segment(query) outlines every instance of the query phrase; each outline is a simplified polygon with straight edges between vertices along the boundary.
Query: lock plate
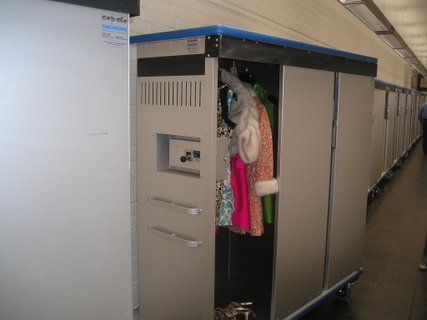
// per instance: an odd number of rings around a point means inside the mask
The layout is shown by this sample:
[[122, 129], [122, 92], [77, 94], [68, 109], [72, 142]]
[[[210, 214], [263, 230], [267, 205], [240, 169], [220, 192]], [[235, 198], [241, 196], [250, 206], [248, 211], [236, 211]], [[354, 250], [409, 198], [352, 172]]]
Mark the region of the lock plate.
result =
[[169, 141], [169, 169], [196, 174], [200, 174], [200, 162], [201, 158], [200, 145], [200, 141], [193, 139], [195, 138], [177, 137], [171, 137]]

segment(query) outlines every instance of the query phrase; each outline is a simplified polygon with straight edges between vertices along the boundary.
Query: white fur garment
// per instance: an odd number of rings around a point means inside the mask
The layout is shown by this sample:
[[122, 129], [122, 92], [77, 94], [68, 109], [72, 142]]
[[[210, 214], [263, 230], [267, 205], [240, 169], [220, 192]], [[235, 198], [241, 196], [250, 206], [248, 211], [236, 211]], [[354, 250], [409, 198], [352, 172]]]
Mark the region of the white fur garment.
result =
[[221, 68], [221, 81], [228, 84], [238, 97], [238, 101], [232, 100], [231, 109], [229, 113], [229, 118], [236, 124], [231, 141], [231, 154], [234, 155], [239, 153], [241, 158], [244, 163], [252, 163], [256, 161], [258, 157], [261, 140], [259, 126], [259, 114], [254, 97], [256, 96], [254, 91], [245, 87], [239, 79], [235, 77], [225, 70]]

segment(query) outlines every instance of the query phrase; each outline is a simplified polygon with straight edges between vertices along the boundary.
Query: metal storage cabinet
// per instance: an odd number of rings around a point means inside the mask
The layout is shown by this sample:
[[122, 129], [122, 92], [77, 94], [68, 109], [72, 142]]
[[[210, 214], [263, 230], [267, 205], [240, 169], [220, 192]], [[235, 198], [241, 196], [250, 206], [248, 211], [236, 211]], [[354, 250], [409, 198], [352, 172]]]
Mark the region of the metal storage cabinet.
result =
[[371, 169], [370, 190], [377, 184], [387, 170], [385, 163], [385, 154], [386, 132], [386, 118], [385, 114], [386, 110], [386, 91], [376, 88], [374, 92], [373, 118], [372, 129], [371, 162]]
[[[373, 88], [373, 78], [376, 74], [376, 59], [269, 36], [221, 26], [215, 26], [131, 37], [131, 43], [138, 44], [138, 164], [140, 303], [141, 315], [144, 320], [162, 319], [187, 320], [213, 319], [214, 306], [225, 307], [224, 302], [252, 298], [258, 319], [292, 319], [357, 278], [362, 272], [362, 246], [369, 175]], [[223, 230], [215, 235], [215, 182], [224, 172], [224, 158], [226, 147], [216, 134], [218, 75], [219, 67], [229, 68], [233, 65], [251, 70], [260, 84], [278, 97], [277, 122], [274, 140], [277, 146], [276, 171], [279, 184], [274, 225], [267, 227], [263, 237], [251, 238], [238, 236]], [[257, 271], [247, 261], [263, 264], [259, 271], [249, 275], [254, 285], [234, 279], [244, 279], [248, 270]], [[252, 245], [257, 245], [249, 253], [255, 255], [249, 261], [244, 253]]]
[[399, 106], [398, 113], [399, 111], [398, 117], [399, 115], [398, 128], [398, 149], [397, 158], [399, 159], [403, 156], [405, 148], [404, 140], [405, 134], [406, 115], [405, 111], [406, 107], [407, 91], [402, 89], [399, 95]]
[[[294, 67], [285, 67], [284, 69], [283, 108], [280, 150], [279, 205], [276, 231], [276, 252], [274, 290], [275, 301], [273, 301], [275, 319], [282, 319], [298, 310], [315, 298], [323, 294], [324, 286], [325, 261], [328, 219], [332, 132], [331, 126], [334, 115], [334, 73]], [[300, 129], [303, 123], [305, 132]], [[307, 93], [307, 86], [311, 88]]]
[[407, 95], [406, 102], [406, 106], [404, 111], [405, 113], [405, 121], [404, 140], [404, 151], [406, 152], [410, 147], [410, 138], [409, 134], [410, 130], [411, 111], [412, 96], [412, 92], [408, 90]]
[[330, 210], [330, 216], [327, 267], [326, 279], [329, 287], [331, 287], [353, 271], [355, 266], [362, 266], [363, 252], [363, 244], [366, 208], [366, 200], [370, 169], [370, 151], [372, 116], [373, 91], [374, 85], [373, 81], [369, 77], [344, 74], [340, 74], [339, 80], [337, 130], [336, 146], [334, 150], [335, 159], [333, 164], [332, 175]]
[[386, 164], [387, 168], [391, 168], [394, 164], [396, 159], [395, 155], [396, 151], [397, 131], [397, 112], [398, 94], [395, 92], [388, 92], [387, 101], [387, 128], [386, 133], [387, 131], [386, 146]]
[[369, 189], [370, 197], [373, 198], [381, 192], [381, 185], [384, 180], [393, 176], [393, 171], [400, 165], [402, 160], [406, 157], [417, 141], [420, 135], [419, 128], [418, 113], [420, 104], [420, 100], [423, 95], [419, 92], [404, 88], [388, 83], [379, 80], [375, 80], [374, 103], [372, 130], [371, 176]]

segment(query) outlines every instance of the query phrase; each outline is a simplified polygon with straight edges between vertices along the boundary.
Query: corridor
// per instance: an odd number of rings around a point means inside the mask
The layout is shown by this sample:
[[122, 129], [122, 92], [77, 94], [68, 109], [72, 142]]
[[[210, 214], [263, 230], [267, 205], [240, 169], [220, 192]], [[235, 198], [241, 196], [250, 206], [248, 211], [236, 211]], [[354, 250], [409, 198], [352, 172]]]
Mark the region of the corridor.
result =
[[425, 236], [427, 231], [427, 156], [423, 155], [420, 142], [404, 162], [394, 176], [383, 188], [382, 195], [372, 201], [368, 206], [365, 239], [364, 266], [365, 272], [353, 288], [350, 296], [347, 301], [331, 298], [300, 319], [307, 320], [342, 320], [346, 319], [357, 320], [427, 320], [427, 272], [420, 272], [417, 267], [422, 261], [422, 254]]

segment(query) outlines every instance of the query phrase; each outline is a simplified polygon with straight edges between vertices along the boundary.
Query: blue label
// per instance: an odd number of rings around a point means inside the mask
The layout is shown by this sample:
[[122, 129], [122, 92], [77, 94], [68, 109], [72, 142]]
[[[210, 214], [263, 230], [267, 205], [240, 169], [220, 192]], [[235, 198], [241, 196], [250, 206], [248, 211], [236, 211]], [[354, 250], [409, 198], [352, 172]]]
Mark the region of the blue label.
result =
[[102, 24], [102, 29], [104, 30], [120, 32], [127, 33], [128, 29], [127, 27], [124, 27], [112, 25], [106, 24]]

